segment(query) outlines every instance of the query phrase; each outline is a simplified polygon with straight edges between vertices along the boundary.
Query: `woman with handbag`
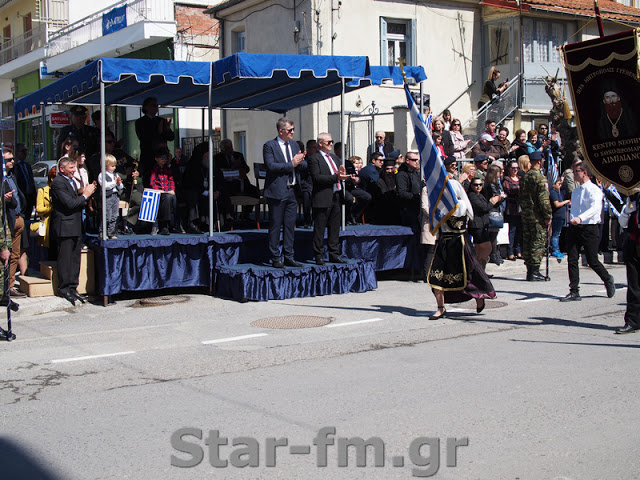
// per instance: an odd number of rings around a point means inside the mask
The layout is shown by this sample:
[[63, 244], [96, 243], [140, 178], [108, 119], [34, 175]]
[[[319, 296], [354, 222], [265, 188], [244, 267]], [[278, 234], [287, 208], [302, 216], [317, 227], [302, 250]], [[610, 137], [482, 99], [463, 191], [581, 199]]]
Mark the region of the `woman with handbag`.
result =
[[495, 204], [500, 200], [499, 196], [491, 197], [488, 201], [482, 192], [484, 185], [484, 181], [480, 178], [476, 177], [471, 180], [468, 197], [473, 209], [473, 218], [469, 223], [468, 230], [473, 239], [477, 257], [483, 268], [486, 266], [491, 250], [491, 245], [489, 231], [489, 213]]
[[502, 170], [501, 163], [495, 162], [489, 166], [485, 180], [484, 194], [488, 201], [494, 197], [498, 197], [498, 201], [495, 202], [489, 213], [489, 239], [491, 243], [491, 247], [490, 262], [499, 265], [503, 263], [497, 244], [497, 237], [499, 230], [504, 226], [504, 219], [502, 209], [506, 195], [502, 190], [501, 184]]
[[54, 165], [48, 172], [48, 180], [46, 186], [38, 190], [37, 194], [36, 211], [41, 221], [32, 223], [32, 228], [37, 226], [38, 236], [38, 244], [42, 247], [48, 249], [47, 260], [56, 260], [57, 256], [55, 240], [52, 236], [49, 228], [51, 215], [53, 210], [51, 201], [50, 188], [51, 184], [57, 173], [57, 169]]

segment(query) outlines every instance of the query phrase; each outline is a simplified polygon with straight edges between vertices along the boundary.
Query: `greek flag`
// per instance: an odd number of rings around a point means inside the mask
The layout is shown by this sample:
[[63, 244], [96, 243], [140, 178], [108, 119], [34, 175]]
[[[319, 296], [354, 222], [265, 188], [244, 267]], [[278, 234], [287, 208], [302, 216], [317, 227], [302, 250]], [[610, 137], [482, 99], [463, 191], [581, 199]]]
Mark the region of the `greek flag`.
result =
[[138, 219], [142, 221], [151, 222], [155, 222], [156, 220], [159, 207], [160, 198], [163, 191], [151, 189], [144, 189], [139, 215]]
[[[607, 189], [607, 192], [618, 201], [618, 206], [621, 211], [621, 206], [624, 206], [625, 203], [616, 188], [612, 183]], [[621, 213], [616, 206], [613, 201], [608, 201], [610, 207], [611, 213], [617, 216], [615, 217], [620, 217]]]
[[405, 89], [410, 114], [421, 161], [421, 169], [429, 197], [430, 210], [429, 215], [429, 229], [434, 234], [443, 222], [447, 220], [456, 210], [458, 203], [456, 195], [445, 170], [443, 162], [434, 144], [430, 133], [406, 84]]
[[549, 191], [553, 187], [559, 176], [557, 165], [553, 156], [550, 148], [548, 149], [547, 164], [547, 178], [549, 187]]
[[425, 122], [426, 128], [429, 133], [433, 132], [432, 131], [432, 122], [433, 116], [431, 111], [429, 111], [429, 113]]

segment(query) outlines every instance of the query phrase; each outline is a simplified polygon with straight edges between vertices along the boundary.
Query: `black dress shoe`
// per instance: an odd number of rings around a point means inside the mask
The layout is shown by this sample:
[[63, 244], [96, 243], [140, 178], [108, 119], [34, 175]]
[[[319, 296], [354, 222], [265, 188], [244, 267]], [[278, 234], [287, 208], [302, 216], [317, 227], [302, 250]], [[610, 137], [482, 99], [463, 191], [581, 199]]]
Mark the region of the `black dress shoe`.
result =
[[608, 299], [614, 297], [616, 290], [614, 277], [611, 274], [609, 278], [605, 283], [605, 286]]
[[325, 265], [325, 262], [321, 256], [316, 256], [315, 259], [315, 263], [318, 265]]
[[78, 293], [77, 290], [74, 289], [69, 292], [73, 295], [73, 296], [83, 304], [87, 301], [87, 298], [84, 296]]
[[576, 292], [571, 292], [564, 297], [559, 300], [562, 302], [577, 301], [581, 301], [582, 297]]
[[303, 265], [297, 262], [294, 259], [286, 258], [284, 260], [284, 266], [291, 267], [302, 267]]
[[633, 327], [631, 325], [625, 324], [625, 326], [615, 331], [616, 334], [622, 334], [633, 333], [639, 330], [639, 328]]
[[276, 268], [281, 269], [285, 268], [285, 266], [283, 262], [278, 260], [274, 260], [276, 261], [272, 261], [272, 267]]
[[342, 264], [344, 264], [349, 263], [346, 260], [341, 258], [341, 257], [333, 255], [330, 255], [329, 258], [329, 263]]
[[159, 232], [160, 235], [170, 235], [170, 231], [168, 227], [163, 227]]
[[76, 298], [71, 292], [67, 291], [61, 291], [58, 295], [67, 300], [74, 306], [75, 306]]
[[194, 224], [190, 224], [187, 229], [187, 233], [192, 234], [197, 234], [199, 235], [204, 233], [203, 231]]

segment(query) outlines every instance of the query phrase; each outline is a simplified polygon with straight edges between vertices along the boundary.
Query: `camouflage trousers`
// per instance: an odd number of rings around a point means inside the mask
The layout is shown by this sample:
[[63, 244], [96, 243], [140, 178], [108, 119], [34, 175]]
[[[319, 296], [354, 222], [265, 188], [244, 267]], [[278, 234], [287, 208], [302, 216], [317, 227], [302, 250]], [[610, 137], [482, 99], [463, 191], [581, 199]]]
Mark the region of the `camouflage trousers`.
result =
[[522, 223], [523, 245], [522, 253], [525, 263], [529, 269], [538, 269], [547, 251], [547, 228], [545, 224], [536, 220], [532, 221], [528, 219], [522, 218]]

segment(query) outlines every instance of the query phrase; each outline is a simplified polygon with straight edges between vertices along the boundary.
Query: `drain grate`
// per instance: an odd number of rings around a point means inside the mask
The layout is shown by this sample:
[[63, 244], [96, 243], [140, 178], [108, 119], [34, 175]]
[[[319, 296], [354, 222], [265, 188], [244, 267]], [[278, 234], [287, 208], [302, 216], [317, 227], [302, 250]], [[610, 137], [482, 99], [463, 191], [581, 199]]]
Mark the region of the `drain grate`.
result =
[[178, 303], [183, 303], [188, 301], [191, 299], [187, 296], [181, 295], [166, 295], [164, 296], [155, 297], [149, 298], [144, 298], [137, 301], [133, 306], [136, 307], [144, 307], [163, 306]]
[[263, 328], [278, 329], [292, 329], [311, 328], [323, 326], [329, 324], [333, 319], [326, 317], [311, 316], [293, 315], [292, 316], [272, 317], [260, 319], [251, 323], [252, 326]]

